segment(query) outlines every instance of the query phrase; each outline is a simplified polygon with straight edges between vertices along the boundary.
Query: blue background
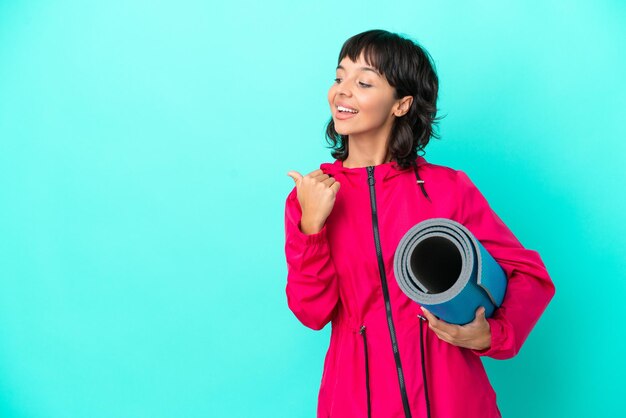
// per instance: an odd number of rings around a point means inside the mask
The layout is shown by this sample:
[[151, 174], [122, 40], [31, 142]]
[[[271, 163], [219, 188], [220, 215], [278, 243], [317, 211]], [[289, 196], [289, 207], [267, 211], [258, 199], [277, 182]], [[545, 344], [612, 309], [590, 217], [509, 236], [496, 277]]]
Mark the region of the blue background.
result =
[[0, 416], [4, 418], [124, 417], [314, 417], [329, 327], [317, 333], [302, 326], [286, 307], [283, 216], [285, 198], [294, 185], [286, 171], [310, 172], [331, 158], [322, 134], [330, 114], [326, 98], [341, 45], [349, 36], [376, 27], [404, 34], [421, 43], [433, 56], [440, 79], [441, 139], [428, 145], [426, 160], [465, 171], [524, 245], [540, 252], [558, 292], [517, 357], [506, 361], [484, 359], [504, 417], [618, 416], [626, 411], [623, 387], [626, 296], [626, 173], [623, 156], [626, 151], [626, 7], [622, 1], [425, 1], [268, 2], [5, 0], [0, 3]]

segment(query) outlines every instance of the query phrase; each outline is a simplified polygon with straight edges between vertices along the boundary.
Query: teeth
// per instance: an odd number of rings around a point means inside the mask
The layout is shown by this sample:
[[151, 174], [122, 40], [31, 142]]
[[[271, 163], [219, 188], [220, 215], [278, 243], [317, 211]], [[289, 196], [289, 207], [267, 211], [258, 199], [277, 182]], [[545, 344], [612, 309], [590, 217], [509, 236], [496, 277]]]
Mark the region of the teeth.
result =
[[343, 112], [358, 113], [358, 111], [353, 109], [348, 108], [341, 106], [337, 106], [338, 110]]

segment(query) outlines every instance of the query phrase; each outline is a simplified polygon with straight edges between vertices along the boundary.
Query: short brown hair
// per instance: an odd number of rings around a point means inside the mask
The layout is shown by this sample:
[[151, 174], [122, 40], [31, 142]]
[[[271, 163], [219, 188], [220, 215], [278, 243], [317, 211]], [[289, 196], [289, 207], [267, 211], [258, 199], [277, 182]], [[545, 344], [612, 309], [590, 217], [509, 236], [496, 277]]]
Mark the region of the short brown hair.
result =
[[[431, 137], [440, 138], [432, 127], [438, 123], [436, 103], [438, 94], [438, 78], [430, 54], [418, 44], [412, 40], [384, 30], [370, 30], [353, 36], [344, 43], [339, 54], [338, 65], [346, 56], [355, 62], [362, 52], [366, 62], [378, 70], [395, 90], [395, 99], [410, 95], [414, 97], [408, 112], [394, 121], [389, 142], [389, 151], [393, 159], [403, 169], [413, 165], [419, 152], [423, 152]], [[348, 136], [337, 134], [332, 116], [326, 127], [326, 139], [332, 149], [331, 154], [334, 158], [344, 161], [348, 156]]]

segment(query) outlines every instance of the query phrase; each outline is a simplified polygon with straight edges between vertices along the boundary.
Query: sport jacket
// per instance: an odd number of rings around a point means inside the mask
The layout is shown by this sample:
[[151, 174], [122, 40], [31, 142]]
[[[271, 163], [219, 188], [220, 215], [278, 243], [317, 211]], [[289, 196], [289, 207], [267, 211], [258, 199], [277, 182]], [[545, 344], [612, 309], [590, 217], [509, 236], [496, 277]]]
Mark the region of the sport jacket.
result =
[[[305, 326], [318, 330], [332, 322], [330, 344], [325, 358], [318, 398], [317, 418], [396, 418], [400, 417], [473, 418], [493, 418], [502, 416], [496, 404], [496, 395], [482, 366], [481, 355], [504, 360], [516, 355], [555, 292], [555, 288], [538, 253], [525, 248], [491, 208], [483, 195], [463, 171], [429, 163], [421, 156], [417, 156], [415, 167], [402, 170], [393, 162], [368, 167], [345, 168], [340, 160], [320, 165], [321, 170], [341, 183], [334, 206], [321, 231], [308, 235], [300, 230], [301, 211], [295, 186], [286, 199], [285, 220], [287, 275], [286, 293], [289, 308]], [[420, 317], [420, 307], [399, 289], [393, 271], [394, 253], [401, 238], [413, 226], [423, 220], [437, 217], [449, 218], [464, 224], [504, 269], [508, 280], [507, 291], [502, 305], [488, 321], [491, 329], [491, 347], [481, 351], [457, 347], [440, 339]]]

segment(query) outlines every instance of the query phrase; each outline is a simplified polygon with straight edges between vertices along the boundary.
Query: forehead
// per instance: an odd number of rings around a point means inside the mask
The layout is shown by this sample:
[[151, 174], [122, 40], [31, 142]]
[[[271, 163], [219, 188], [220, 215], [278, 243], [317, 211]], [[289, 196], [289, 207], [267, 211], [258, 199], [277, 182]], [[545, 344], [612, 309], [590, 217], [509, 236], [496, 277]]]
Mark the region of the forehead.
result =
[[380, 77], [380, 73], [373, 67], [367, 64], [363, 57], [362, 53], [357, 59], [357, 61], [353, 61], [347, 56], [343, 58], [339, 64], [336, 69], [339, 70], [345, 70], [363, 72], [367, 72], [372, 73]]

